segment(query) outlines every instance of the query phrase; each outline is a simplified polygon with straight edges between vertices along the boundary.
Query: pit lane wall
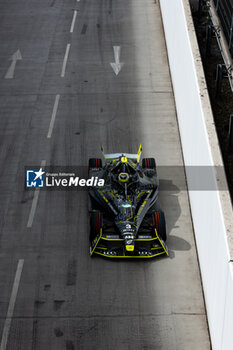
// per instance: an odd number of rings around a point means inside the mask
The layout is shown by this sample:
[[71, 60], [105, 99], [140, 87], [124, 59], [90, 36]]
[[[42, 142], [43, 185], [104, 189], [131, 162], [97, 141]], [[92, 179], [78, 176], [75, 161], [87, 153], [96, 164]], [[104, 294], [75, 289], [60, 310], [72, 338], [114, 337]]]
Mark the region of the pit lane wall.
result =
[[226, 350], [232, 348], [233, 303], [233, 219], [232, 208], [224, 171], [219, 174], [214, 167], [214, 165], [222, 167], [223, 163], [219, 147], [211, 109], [199, 51], [197, 43], [188, 0], [160, 0], [160, 4], [168, 52], [171, 73], [176, 103], [179, 127], [185, 165], [200, 166], [210, 166], [211, 172], [209, 172], [207, 181], [214, 187], [212, 191], [200, 190], [193, 190], [201, 181], [198, 176], [194, 176], [192, 170], [187, 168], [186, 173], [195, 235], [202, 279], [212, 346], [213, 350]]

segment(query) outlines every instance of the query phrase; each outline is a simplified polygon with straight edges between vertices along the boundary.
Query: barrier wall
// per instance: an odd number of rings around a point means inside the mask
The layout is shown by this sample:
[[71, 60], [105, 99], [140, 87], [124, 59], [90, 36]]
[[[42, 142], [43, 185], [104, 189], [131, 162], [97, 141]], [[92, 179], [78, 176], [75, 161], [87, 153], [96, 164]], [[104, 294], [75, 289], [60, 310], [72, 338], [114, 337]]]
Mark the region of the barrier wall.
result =
[[232, 208], [224, 172], [217, 176], [214, 165], [223, 165], [220, 152], [207, 90], [200, 56], [194, 29], [188, 0], [160, 0], [161, 9], [166, 40], [171, 73], [176, 103], [178, 121], [185, 165], [211, 166], [210, 180], [218, 189], [219, 183], [226, 191], [192, 191], [193, 185], [201, 180], [193, 177], [190, 169], [186, 173], [195, 235], [202, 279], [212, 346], [214, 350], [228, 350], [232, 348], [233, 314], [233, 294], [232, 241], [233, 227]]

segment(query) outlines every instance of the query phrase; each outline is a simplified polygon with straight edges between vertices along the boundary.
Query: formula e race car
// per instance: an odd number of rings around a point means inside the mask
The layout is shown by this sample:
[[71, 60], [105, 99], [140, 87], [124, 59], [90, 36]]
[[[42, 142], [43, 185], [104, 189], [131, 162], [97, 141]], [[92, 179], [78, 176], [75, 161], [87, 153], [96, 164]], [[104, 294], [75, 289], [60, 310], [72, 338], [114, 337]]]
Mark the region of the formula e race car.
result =
[[163, 254], [168, 255], [168, 250], [165, 243], [166, 239], [166, 230], [164, 214], [160, 207], [158, 195], [158, 184], [155, 158], [146, 158], [142, 159], [142, 165], [139, 164], [142, 149], [141, 144], [137, 154], [118, 153], [114, 154], [105, 154], [103, 148], [101, 148], [105, 161], [104, 167], [100, 159], [93, 158], [89, 159], [89, 178], [97, 178], [103, 180], [103, 186], [91, 186], [89, 190], [88, 202], [90, 218], [90, 255], [98, 254], [105, 257], [118, 258], [151, 258]]

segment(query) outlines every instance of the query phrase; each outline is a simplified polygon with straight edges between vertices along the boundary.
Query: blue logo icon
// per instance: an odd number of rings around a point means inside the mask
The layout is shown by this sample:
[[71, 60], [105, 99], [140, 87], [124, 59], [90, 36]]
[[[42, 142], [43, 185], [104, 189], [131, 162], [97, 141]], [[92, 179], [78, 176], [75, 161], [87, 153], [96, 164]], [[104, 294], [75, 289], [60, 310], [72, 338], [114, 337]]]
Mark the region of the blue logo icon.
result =
[[32, 187], [34, 188], [43, 187], [44, 183], [44, 172], [41, 167], [39, 171], [29, 170], [27, 170], [26, 179], [26, 187]]

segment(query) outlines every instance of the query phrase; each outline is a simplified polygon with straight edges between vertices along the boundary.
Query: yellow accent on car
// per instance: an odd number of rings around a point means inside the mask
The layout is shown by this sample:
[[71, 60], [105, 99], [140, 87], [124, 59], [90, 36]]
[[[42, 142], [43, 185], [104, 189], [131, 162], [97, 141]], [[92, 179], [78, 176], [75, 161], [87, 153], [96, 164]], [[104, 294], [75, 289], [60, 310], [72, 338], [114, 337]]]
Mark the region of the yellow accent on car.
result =
[[129, 175], [127, 173], [123, 173], [123, 172], [119, 174], [118, 178], [119, 182], [124, 183], [128, 182], [129, 178]]
[[126, 245], [125, 247], [127, 251], [134, 251], [134, 245]]
[[99, 190], [98, 191], [99, 193], [105, 201], [107, 204], [109, 202], [107, 198], [106, 198], [102, 192], [104, 192]]
[[140, 216], [141, 213], [143, 209], [147, 202], [147, 200], [145, 200], [142, 204], [138, 211], [137, 216], [135, 218], [139, 216]]
[[142, 150], [142, 145], [140, 144], [137, 154], [137, 163], [139, 163], [140, 158]]
[[90, 256], [92, 256], [95, 251], [96, 248], [101, 238], [102, 234], [102, 226], [100, 229], [100, 233], [98, 239], [97, 239], [93, 249], [91, 249]]
[[121, 158], [121, 162], [123, 163], [127, 163], [127, 157], [123, 156]]

